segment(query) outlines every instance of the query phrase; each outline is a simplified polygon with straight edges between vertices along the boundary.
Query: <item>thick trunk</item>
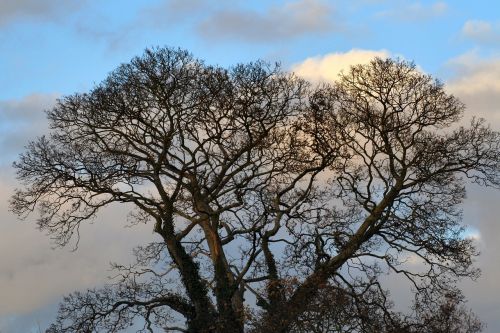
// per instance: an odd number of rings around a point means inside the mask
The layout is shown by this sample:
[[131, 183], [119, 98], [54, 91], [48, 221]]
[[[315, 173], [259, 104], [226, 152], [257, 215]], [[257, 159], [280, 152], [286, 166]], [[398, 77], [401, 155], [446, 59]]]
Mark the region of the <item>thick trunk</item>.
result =
[[208, 247], [215, 275], [215, 288], [214, 292], [217, 304], [217, 332], [224, 333], [242, 333], [244, 329], [243, 306], [243, 301], [240, 297], [239, 289], [226, 257], [218, 230], [219, 224], [219, 218], [200, 194], [199, 191], [195, 191], [194, 199], [196, 209], [200, 215], [206, 217], [199, 223], [203, 230]]
[[215, 328], [216, 320], [215, 310], [211, 301], [208, 295], [208, 290], [199, 273], [199, 268], [192, 258], [185, 250], [180, 241], [176, 239], [174, 231], [172, 217], [163, 222], [161, 230], [156, 230], [163, 237], [170, 255], [177, 267], [187, 294], [195, 309], [195, 313], [191, 318], [187, 318], [188, 328], [188, 332], [211, 333], [216, 332]]
[[218, 317], [217, 324], [217, 331], [221, 333], [242, 333], [244, 328], [243, 315], [243, 296], [235, 282], [234, 276], [231, 271], [223, 250], [222, 244], [219, 236], [210, 223], [207, 221], [201, 225], [204, 230], [210, 252], [215, 274], [215, 293], [217, 304]]

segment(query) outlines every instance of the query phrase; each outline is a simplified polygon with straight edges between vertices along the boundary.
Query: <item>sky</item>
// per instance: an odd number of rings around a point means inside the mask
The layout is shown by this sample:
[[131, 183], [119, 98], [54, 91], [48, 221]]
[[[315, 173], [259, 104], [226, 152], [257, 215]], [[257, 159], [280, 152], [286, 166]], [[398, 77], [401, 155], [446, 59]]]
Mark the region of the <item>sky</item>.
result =
[[[90, 224], [83, 226], [78, 251], [70, 247], [55, 249], [50, 237], [37, 230], [32, 216], [22, 222], [8, 211], [8, 199], [17, 185], [11, 165], [28, 141], [48, 131], [43, 111], [51, 107], [58, 97], [90, 89], [120, 64], [143, 52], [146, 47], [167, 46], [185, 48], [208, 63], [226, 66], [262, 59], [272, 62], [279, 61], [283, 67], [315, 82], [335, 80], [339, 72], [353, 64], [366, 63], [375, 56], [396, 57], [414, 61], [419, 69], [443, 81], [447, 90], [461, 99], [467, 106], [465, 120], [475, 116], [485, 118], [494, 129], [500, 130], [500, 1], [338, 0], [255, 1], [232, 0], [107, 0], [0, 0], [0, 333], [41, 332], [54, 318], [58, 302], [64, 294], [103, 284], [110, 273], [109, 262], [128, 262], [132, 247], [152, 239], [152, 232], [146, 227], [126, 228], [126, 211], [121, 207], [112, 206]], [[461, 284], [472, 308], [487, 325], [486, 333], [500, 333], [500, 191], [470, 186], [464, 207], [464, 222], [481, 252], [476, 265], [484, 272], [477, 281], [465, 281]], [[392, 298], [404, 303], [404, 286], [396, 285]]]

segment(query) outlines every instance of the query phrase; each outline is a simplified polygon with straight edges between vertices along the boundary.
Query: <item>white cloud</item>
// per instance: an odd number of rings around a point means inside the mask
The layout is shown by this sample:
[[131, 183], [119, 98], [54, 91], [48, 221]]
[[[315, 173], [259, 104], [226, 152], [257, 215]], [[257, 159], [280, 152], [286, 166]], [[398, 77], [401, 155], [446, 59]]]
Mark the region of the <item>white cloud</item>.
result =
[[301, 77], [314, 82], [332, 82], [336, 80], [341, 71], [350, 69], [348, 68], [353, 65], [370, 63], [369, 62], [376, 57], [386, 58], [390, 56], [389, 52], [385, 50], [381, 50], [377, 51], [369, 50], [354, 49], [344, 53], [339, 52], [308, 58], [302, 62], [292, 66], [291, 70]]
[[448, 65], [454, 70], [454, 77], [450, 80], [449, 84], [453, 89], [456, 92], [467, 94], [475, 94], [483, 92], [500, 92], [500, 78], [499, 74], [500, 70], [500, 58], [481, 59], [476, 52], [469, 52], [453, 59], [449, 61]]
[[500, 43], [500, 24], [486, 21], [476, 20], [468, 20], [464, 25], [462, 29], [462, 35], [467, 38], [479, 44], [496, 44]]

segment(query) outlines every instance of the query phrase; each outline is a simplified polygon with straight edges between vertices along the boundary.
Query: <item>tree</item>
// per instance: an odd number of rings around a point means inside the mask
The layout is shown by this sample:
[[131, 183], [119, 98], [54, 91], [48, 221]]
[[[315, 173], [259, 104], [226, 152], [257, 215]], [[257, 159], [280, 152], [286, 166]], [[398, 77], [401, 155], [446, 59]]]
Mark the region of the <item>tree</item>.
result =
[[[396, 321], [378, 277], [387, 270], [406, 276], [420, 299], [434, 300], [450, 293], [457, 278], [478, 276], [471, 260], [476, 253], [472, 241], [464, 236], [459, 207], [464, 198], [465, 179], [487, 186], [499, 186], [499, 134], [490, 130], [482, 120], [473, 120], [468, 128], [454, 126], [464, 111], [463, 103], [446, 93], [441, 83], [418, 71], [411, 62], [375, 58], [370, 64], [354, 66], [334, 84], [316, 86], [265, 62], [242, 64], [228, 69], [207, 65], [183, 50], [163, 48], [150, 50], [117, 69], [90, 92], [63, 97], [48, 114], [51, 133], [32, 142], [14, 165], [24, 188], [16, 191], [11, 202], [12, 210], [22, 217], [39, 207], [38, 227], [51, 233], [58, 245], [66, 245], [77, 233], [79, 226], [113, 202], [136, 207], [130, 214], [136, 223], [149, 223], [158, 238], [135, 251], [137, 264], [129, 266], [114, 265], [121, 277], [104, 288], [74, 293], [65, 298], [50, 332], [118, 331], [143, 318], [145, 331], [158, 330], [196, 332], [287, 332], [298, 328], [314, 304], [335, 301], [334, 310], [344, 314], [349, 307], [358, 309], [351, 317], [341, 316], [354, 330], [365, 331], [367, 313], [380, 313], [382, 322]], [[321, 297], [326, 289], [331, 298]]]

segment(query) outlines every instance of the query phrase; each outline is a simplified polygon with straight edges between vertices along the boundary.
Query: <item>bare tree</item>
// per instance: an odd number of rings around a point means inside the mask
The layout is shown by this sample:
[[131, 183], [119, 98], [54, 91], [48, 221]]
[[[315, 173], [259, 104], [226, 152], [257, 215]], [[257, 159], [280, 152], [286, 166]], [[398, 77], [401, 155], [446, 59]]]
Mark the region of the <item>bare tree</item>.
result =
[[15, 193], [10, 206], [21, 217], [39, 207], [38, 227], [49, 232], [60, 245], [68, 244], [81, 224], [95, 216], [101, 208], [117, 202], [134, 206], [131, 216], [138, 223], [149, 223], [160, 239], [136, 250], [137, 264], [126, 266], [116, 265], [117, 279], [105, 288], [69, 295], [61, 304], [59, 315], [49, 332], [115, 332], [143, 319], [143, 331], [228, 332], [288, 332], [296, 328], [326, 287], [332, 290], [338, 313], [355, 306], [359, 315], [345, 318], [354, 330], [363, 331], [363, 313], [376, 309], [388, 323], [391, 319], [390, 304], [378, 280], [380, 273], [389, 270], [406, 276], [420, 298], [434, 299], [450, 292], [458, 278], [477, 276], [471, 260], [476, 253], [471, 240], [464, 237], [459, 207], [464, 198], [465, 178], [486, 186], [499, 186], [499, 134], [490, 130], [481, 120], [473, 120], [468, 128], [453, 128], [465, 108], [460, 101], [445, 92], [442, 85], [404, 61], [375, 59], [368, 65], [352, 67], [335, 85], [314, 86], [263, 62], [245, 64], [226, 69], [207, 65], [181, 50], [154, 49], [115, 70], [106, 80], [88, 93], [64, 97], [48, 114], [52, 132], [31, 143], [15, 164], [23, 188]]

